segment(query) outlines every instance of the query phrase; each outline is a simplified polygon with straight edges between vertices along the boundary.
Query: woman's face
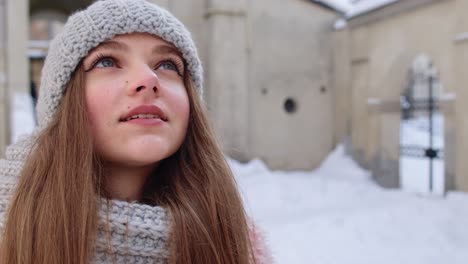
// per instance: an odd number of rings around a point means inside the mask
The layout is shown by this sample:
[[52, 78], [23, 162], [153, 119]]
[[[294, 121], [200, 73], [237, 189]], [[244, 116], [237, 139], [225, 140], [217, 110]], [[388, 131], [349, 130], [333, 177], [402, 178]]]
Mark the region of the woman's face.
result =
[[156, 37], [147, 34], [135, 33], [126, 35], [119, 35], [108, 41], [104, 42], [90, 52], [84, 60], [86, 100], [93, 137], [97, 151], [107, 163], [122, 166], [154, 166], [161, 160], [167, 158], [178, 150], [184, 140], [188, 124], [189, 112], [189, 101], [184, 82], [184, 63], [178, 50], [172, 45]]

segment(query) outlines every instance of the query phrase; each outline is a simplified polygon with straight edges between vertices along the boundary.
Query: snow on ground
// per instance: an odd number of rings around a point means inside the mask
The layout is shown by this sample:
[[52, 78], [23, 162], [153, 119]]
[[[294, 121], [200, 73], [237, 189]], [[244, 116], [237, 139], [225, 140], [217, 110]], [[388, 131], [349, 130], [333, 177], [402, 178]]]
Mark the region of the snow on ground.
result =
[[450, 193], [446, 196], [422, 196], [396, 190], [386, 190], [375, 185], [370, 178], [369, 172], [360, 169], [344, 152], [343, 147], [338, 147], [324, 162], [320, 168], [314, 171], [293, 172], [271, 171], [259, 160], [254, 160], [244, 165], [232, 160], [230, 162], [242, 193], [248, 212], [265, 232], [277, 264], [384, 264], [388, 263], [409, 264], [449, 264], [468, 263], [468, 229], [466, 225], [468, 218], [468, 194], [458, 193]]

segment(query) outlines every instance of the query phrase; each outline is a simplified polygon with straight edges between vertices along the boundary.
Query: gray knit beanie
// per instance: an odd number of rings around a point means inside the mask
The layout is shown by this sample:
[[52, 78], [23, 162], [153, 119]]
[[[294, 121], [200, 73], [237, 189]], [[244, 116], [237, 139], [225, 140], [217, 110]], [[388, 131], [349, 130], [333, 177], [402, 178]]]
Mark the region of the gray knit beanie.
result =
[[91, 5], [86, 9], [70, 16], [62, 31], [52, 40], [43, 69], [37, 109], [39, 125], [42, 128], [48, 125], [53, 117], [65, 91], [65, 87], [77, 65], [88, 53], [92, 49], [104, 41], [112, 38], [117, 35], [135, 32], [147, 33], [155, 35], [172, 44], [180, 50], [187, 65], [189, 73], [199, 95], [202, 96], [203, 90], [203, 69], [194, 43], [189, 32], [179, 20], [166, 10], [144, 0], [100, 0]]

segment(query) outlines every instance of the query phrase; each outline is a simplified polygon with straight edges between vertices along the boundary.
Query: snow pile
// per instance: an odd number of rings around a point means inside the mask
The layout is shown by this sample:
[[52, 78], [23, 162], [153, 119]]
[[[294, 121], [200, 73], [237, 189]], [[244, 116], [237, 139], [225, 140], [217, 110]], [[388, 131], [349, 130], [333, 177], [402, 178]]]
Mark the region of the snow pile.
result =
[[468, 218], [468, 194], [450, 193], [445, 197], [435, 196], [420, 196], [396, 190], [386, 190], [375, 185], [370, 178], [369, 172], [362, 170], [349, 158], [344, 154], [343, 147], [338, 147], [324, 162], [320, 168], [312, 172], [303, 171], [291, 172], [271, 171], [258, 159], [244, 165], [230, 159], [231, 166], [236, 176], [248, 212], [264, 230], [268, 237], [272, 251], [278, 264], [349, 264], [402, 263], [415, 264], [466, 263], [468, 259], [468, 229], [466, 225]]

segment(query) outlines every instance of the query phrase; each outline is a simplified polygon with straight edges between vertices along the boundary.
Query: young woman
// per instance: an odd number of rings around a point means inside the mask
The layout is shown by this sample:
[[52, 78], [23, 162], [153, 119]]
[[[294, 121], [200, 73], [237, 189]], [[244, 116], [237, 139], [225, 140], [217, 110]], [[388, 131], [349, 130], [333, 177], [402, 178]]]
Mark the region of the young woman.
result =
[[30, 136], [8, 148], [5, 159], [0, 162], [0, 212], [2, 227], [0, 263], [167, 263], [269, 263], [271, 260], [253, 227], [248, 221], [231, 172], [225, 161], [207, 121], [202, 102], [202, 69], [194, 43], [185, 27], [168, 12], [143, 0], [102, 0], [70, 17], [61, 33], [52, 41], [44, 67], [38, 104], [39, 128]]

